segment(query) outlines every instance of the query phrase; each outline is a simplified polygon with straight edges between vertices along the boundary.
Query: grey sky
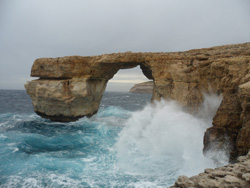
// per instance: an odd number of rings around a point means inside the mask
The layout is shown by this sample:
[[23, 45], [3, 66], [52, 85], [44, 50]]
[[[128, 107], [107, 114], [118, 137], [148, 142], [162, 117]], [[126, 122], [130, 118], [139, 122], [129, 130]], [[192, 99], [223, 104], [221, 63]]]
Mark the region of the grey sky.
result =
[[[158, 52], [181, 51], [196, 48], [208, 47], [226, 44], [250, 42], [250, 0], [131, 0], [14, 0], [0, 0], [0, 89], [23, 89], [23, 85], [27, 80], [34, 79], [29, 77], [32, 64], [35, 59], [41, 57], [55, 57], [73, 55], [96, 55], [107, 53], [131, 51], [136, 52]], [[127, 83], [140, 81], [144, 79], [139, 69], [133, 69], [120, 72], [108, 86], [108, 90], [127, 90], [132, 85]], [[120, 80], [128, 80], [126, 84], [122, 81], [120, 88], [117, 84]]]

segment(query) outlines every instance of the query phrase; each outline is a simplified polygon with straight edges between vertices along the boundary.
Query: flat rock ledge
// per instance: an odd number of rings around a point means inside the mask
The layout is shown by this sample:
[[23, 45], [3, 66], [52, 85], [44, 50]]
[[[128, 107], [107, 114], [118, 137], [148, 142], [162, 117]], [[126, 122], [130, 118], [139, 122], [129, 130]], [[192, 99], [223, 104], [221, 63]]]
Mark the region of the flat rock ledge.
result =
[[175, 183], [171, 188], [249, 188], [250, 186], [250, 151], [246, 156], [242, 156], [238, 158], [238, 162], [236, 163], [221, 167], [213, 169], [205, 169], [204, 173], [200, 173], [200, 174], [189, 178], [185, 176], [180, 176]]

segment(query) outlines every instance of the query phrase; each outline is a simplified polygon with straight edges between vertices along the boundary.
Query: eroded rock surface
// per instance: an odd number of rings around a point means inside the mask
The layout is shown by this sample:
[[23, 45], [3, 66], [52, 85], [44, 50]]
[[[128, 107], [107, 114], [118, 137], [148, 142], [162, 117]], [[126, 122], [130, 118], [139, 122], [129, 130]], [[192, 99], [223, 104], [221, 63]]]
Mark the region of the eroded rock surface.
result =
[[154, 84], [153, 81], [148, 81], [150, 82], [145, 82], [137, 84], [136, 84], [131, 88], [129, 92], [132, 93], [152, 93], [153, 91]]
[[250, 187], [250, 151], [247, 156], [244, 156], [240, 157], [237, 163], [214, 169], [205, 169], [204, 173], [200, 173], [200, 174], [189, 178], [185, 176], [180, 176], [175, 183], [171, 188], [189, 188], [193, 187], [206, 188], [226, 188], [230, 187], [235, 188], [246, 188]]
[[65, 122], [75, 121], [80, 118], [84, 115], [90, 116], [94, 114], [98, 111], [99, 104], [103, 93], [106, 87], [106, 80], [95, 79], [91, 80], [84, 78], [75, 78], [69, 79], [63, 78], [65, 79], [42, 79], [34, 80], [25, 85], [26, 89], [32, 100], [35, 112], [39, 115], [45, 118], [51, 119], [52, 121]]
[[125, 69], [140, 66], [144, 75], [154, 81], [153, 100], [168, 99], [173, 99], [179, 101], [183, 106], [195, 110], [203, 102], [203, 92], [223, 94], [223, 99], [221, 104], [213, 122], [213, 127], [206, 131], [204, 141], [204, 153], [208, 149], [219, 150], [224, 147], [227, 142], [231, 147], [231, 160], [235, 160], [238, 155], [244, 155], [250, 148], [250, 117], [249, 113], [250, 107], [250, 43], [243, 43], [245, 44], [230, 45], [201, 49], [192, 50], [184, 52], [162, 53], [134, 53], [130, 52], [109, 54], [89, 57], [73, 56], [57, 58], [45, 58], [37, 59], [34, 63], [31, 72], [31, 76], [40, 78], [29, 82], [25, 86], [25, 87], [32, 100], [36, 113], [43, 117], [48, 118], [54, 121], [74, 121], [83, 116], [90, 116], [97, 112], [99, 105], [101, 99], [107, 83], [119, 69]]

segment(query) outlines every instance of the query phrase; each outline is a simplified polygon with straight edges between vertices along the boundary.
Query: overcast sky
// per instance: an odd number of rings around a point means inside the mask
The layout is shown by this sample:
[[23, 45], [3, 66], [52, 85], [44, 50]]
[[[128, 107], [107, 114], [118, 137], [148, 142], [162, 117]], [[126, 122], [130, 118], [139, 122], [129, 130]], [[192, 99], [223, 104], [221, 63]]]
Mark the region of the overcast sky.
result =
[[[24, 89], [23, 85], [28, 80], [34, 79], [29, 77], [32, 64], [36, 58], [45, 57], [56, 57], [74, 55], [88, 56], [89, 55], [98, 55], [107, 53], [131, 51], [136, 52], [159, 52], [182, 51], [196, 48], [200, 48], [228, 44], [250, 42], [250, 0], [12, 0], [0, 0], [0, 89]], [[146, 80], [139, 68], [120, 71], [108, 85], [108, 90], [128, 90], [135, 83]]]

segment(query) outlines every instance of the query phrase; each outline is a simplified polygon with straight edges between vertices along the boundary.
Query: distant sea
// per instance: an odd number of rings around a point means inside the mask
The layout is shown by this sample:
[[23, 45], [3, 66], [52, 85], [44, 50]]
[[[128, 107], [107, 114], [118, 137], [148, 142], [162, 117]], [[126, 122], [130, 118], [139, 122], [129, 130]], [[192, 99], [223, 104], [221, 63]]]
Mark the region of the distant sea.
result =
[[19, 187], [68, 187], [72, 188], [87, 187], [167, 187], [173, 185], [179, 175], [191, 176], [201, 172], [206, 168], [216, 167], [211, 160], [204, 157], [202, 153], [202, 143], [204, 132], [211, 124], [213, 115], [209, 116], [211, 109], [218, 107], [219, 99], [211, 96], [201, 109], [206, 115], [195, 116], [187, 113], [174, 101], [163, 101], [152, 105], [150, 102], [151, 94], [108, 92], [104, 93], [98, 113], [90, 118], [82, 118], [76, 122], [66, 123], [53, 122], [42, 118], [34, 113], [30, 97], [22, 90], [0, 90], [0, 188]]

